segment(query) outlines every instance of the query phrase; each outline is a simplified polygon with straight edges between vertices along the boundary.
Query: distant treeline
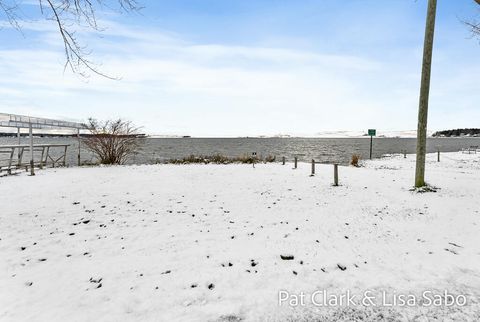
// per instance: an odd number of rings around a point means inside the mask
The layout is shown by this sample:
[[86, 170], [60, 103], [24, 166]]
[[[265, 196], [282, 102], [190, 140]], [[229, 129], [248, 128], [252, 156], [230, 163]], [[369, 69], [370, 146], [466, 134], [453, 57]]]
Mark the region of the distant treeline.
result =
[[456, 129], [440, 131], [435, 132], [432, 136], [437, 137], [452, 137], [469, 136], [473, 136], [480, 137], [480, 129], [476, 128], [471, 128], [467, 129]]

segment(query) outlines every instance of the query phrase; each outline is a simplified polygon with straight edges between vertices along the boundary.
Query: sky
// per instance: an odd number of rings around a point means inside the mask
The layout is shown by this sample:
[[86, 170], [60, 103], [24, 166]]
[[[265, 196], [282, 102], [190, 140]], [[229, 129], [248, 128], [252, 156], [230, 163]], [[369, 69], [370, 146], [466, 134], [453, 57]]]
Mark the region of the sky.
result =
[[[138, 13], [125, 14], [117, 10], [100, 9], [98, 16], [101, 33], [78, 28], [77, 37], [91, 52], [89, 59], [97, 63], [100, 71], [120, 79], [112, 80], [93, 75], [85, 79], [64, 69], [65, 59], [61, 39], [53, 22], [43, 19], [36, 1], [20, 0], [21, 32], [9, 26], [4, 16], [0, 15], [0, 112], [82, 121], [90, 117], [101, 119], [124, 118], [132, 121], [148, 134], [217, 137], [275, 135], [315, 136], [326, 131], [366, 131], [369, 127], [384, 131], [416, 130], [419, 90], [427, 0], [282, 0], [178, 0], [140, 1], [144, 8]], [[432, 72], [429, 117], [429, 130], [471, 127], [480, 127], [480, 94], [478, 78], [480, 74], [480, 38], [473, 38], [461, 21], [480, 17], [480, 7], [472, 0], [439, 0]]]

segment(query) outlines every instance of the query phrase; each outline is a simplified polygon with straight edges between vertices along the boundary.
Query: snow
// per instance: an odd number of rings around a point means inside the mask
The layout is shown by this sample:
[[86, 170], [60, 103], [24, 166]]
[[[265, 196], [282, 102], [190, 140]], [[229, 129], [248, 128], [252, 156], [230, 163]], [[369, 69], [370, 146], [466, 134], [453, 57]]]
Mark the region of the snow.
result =
[[[364, 163], [363, 168], [339, 167], [340, 187], [332, 187], [333, 165], [317, 165], [316, 176], [310, 177], [310, 164], [300, 164], [298, 169], [278, 164], [240, 165], [153, 165], [51, 169], [39, 171], [34, 178], [24, 174], [0, 178], [0, 321], [310, 321], [321, 316], [323, 321], [352, 320], [379, 321], [390, 317], [393, 321], [428, 320], [476, 321], [480, 319], [480, 198], [480, 154], [444, 153], [439, 164], [435, 155], [428, 155], [427, 176], [429, 184], [440, 189], [436, 192], [418, 193], [411, 190], [414, 172], [414, 156], [395, 155]], [[466, 306], [425, 307], [419, 304], [409, 307], [363, 306], [319, 307], [309, 303], [294, 307], [278, 301], [281, 289], [291, 295], [326, 290], [333, 295], [348, 291], [360, 296], [364, 292], [420, 295], [425, 291], [463, 295], [469, 300]], [[293, 260], [281, 259], [288, 255], [294, 256]]]

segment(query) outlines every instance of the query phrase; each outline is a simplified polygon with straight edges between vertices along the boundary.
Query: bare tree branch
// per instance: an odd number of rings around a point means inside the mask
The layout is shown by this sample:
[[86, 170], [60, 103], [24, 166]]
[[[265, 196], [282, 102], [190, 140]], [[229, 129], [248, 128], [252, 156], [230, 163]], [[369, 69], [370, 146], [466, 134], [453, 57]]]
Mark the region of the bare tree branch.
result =
[[[472, 20], [462, 20], [463, 23], [471, 30], [472, 36], [476, 36], [480, 37], [480, 22], [474, 19]], [[479, 5], [480, 5], [480, 0], [473, 0]]]
[[[110, 2], [116, 2], [119, 10], [126, 12], [134, 12], [138, 11], [142, 8], [136, 0], [38, 0], [41, 14], [48, 20], [53, 21], [56, 25], [64, 46], [65, 64], [64, 69], [68, 68], [74, 73], [86, 78], [93, 73], [111, 79], [118, 79], [100, 71], [98, 65], [89, 60], [88, 57], [91, 53], [85, 46], [81, 45], [76, 36], [76, 34], [79, 28], [88, 28], [100, 32], [102, 31], [97, 22], [96, 12], [105, 8], [112, 10], [109, 6]], [[11, 26], [21, 31], [20, 21], [23, 19], [19, 16], [19, 2], [16, 0], [0, 0], [0, 11], [4, 14]]]
[[12, 1], [9, 3], [5, 3], [4, 1], [0, 1], [0, 11], [3, 11], [7, 19], [11, 26], [18, 30], [21, 30], [21, 25], [20, 27], [19, 20], [18, 11], [19, 9], [17, 1]]
[[468, 27], [471, 31], [473, 36], [479, 36], [480, 38], [480, 22], [474, 21], [464, 21], [464, 22]]

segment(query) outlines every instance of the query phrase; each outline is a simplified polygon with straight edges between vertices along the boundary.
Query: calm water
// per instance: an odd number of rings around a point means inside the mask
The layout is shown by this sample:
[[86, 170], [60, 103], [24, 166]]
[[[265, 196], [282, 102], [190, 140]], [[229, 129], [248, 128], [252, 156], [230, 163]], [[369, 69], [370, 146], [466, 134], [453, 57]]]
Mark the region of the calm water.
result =
[[[232, 157], [239, 156], [256, 152], [259, 156], [276, 155], [279, 162], [284, 155], [290, 161], [296, 154], [302, 162], [314, 159], [319, 162], [329, 162], [348, 163], [352, 154], [359, 154], [363, 158], [369, 158], [369, 138], [150, 138], [145, 140], [143, 150], [132, 159], [129, 163], [146, 164], [162, 162], [172, 158], [181, 158], [191, 154], [204, 155], [220, 154]], [[398, 153], [406, 149], [408, 153], [415, 153], [416, 139], [404, 138], [375, 138], [374, 143], [373, 156], [379, 157], [385, 154]], [[430, 138], [427, 143], [428, 152], [435, 152], [438, 146], [442, 152], [458, 151], [473, 145], [480, 145], [480, 138]], [[72, 138], [45, 138], [35, 137], [35, 144], [50, 143], [66, 143], [70, 145], [67, 156], [67, 164], [76, 166], [78, 144], [77, 140]], [[82, 161], [94, 161], [93, 155], [82, 149]], [[13, 138], [0, 138], [0, 144], [16, 144], [17, 140]], [[27, 138], [22, 138], [22, 144], [28, 144]]]

